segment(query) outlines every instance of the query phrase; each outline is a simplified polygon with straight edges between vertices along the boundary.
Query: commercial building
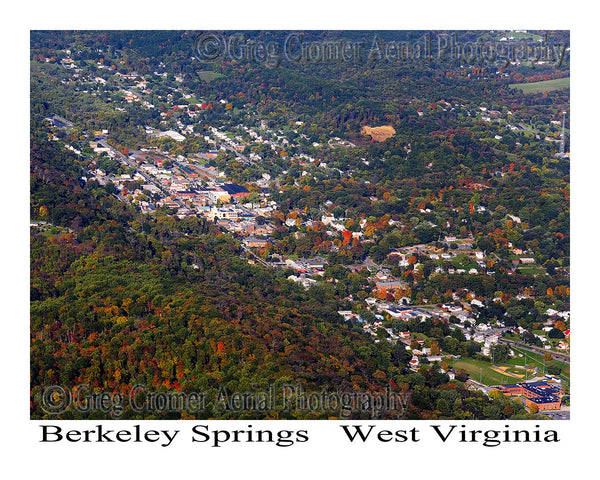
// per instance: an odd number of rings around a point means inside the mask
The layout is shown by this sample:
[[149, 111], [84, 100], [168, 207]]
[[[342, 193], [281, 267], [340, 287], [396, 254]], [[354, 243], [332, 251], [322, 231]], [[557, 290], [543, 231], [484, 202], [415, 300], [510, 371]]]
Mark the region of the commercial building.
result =
[[545, 410], [559, 410], [561, 403], [561, 397], [563, 393], [561, 384], [555, 383], [550, 383], [546, 381], [540, 381], [536, 382], [523, 382], [515, 384], [500, 385], [494, 388], [507, 396], [521, 396], [525, 397], [525, 403], [528, 407], [535, 404], [540, 411]]

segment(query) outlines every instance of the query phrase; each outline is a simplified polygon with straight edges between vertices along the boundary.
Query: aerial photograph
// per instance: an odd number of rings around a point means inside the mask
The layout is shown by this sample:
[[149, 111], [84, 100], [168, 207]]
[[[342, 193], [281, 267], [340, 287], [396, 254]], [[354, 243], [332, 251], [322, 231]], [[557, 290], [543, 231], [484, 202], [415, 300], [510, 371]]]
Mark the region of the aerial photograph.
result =
[[[570, 30], [301, 30], [30, 30], [29, 35], [29, 188], [29, 419], [42, 421], [87, 420], [219, 420], [291, 420], [416, 421], [527, 420], [529, 424], [570, 419], [570, 193]], [[294, 441], [305, 441], [300, 430]]]

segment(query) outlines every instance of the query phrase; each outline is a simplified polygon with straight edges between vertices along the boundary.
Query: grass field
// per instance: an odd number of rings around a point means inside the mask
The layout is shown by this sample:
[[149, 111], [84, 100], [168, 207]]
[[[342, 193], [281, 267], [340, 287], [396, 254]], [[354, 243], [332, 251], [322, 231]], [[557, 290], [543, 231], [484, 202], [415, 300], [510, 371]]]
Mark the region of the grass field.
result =
[[201, 80], [209, 82], [215, 79], [222, 77], [223, 75], [219, 73], [211, 71], [205, 71], [201, 70], [203, 71], [197, 71], [198, 76]]
[[534, 265], [528, 264], [530, 265], [517, 266], [517, 270], [522, 274], [527, 275], [542, 275], [546, 274], [546, 270], [542, 267]]
[[496, 34], [495, 37], [496, 40], [500, 40], [504, 36], [508, 37], [512, 37], [516, 40], [521, 41], [526, 40], [537, 41], [544, 38], [542, 36], [528, 32], [504, 31], [504, 32]]
[[[544, 362], [543, 355], [534, 353], [528, 351], [522, 350], [512, 345], [511, 348], [516, 354], [520, 353], [524, 355], [526, 354], [526, 360], [528, 365], [537, 366], [541, 375], [543, 370], [543, 369], [552, 366], [557, 366], [561, 368], [561, 372], [560, 376], [564, 378], [569, 382], [570, 380], [570, 365], [556, 360], [552, 360], [548, 362]], [[525, 361], [525, 357], [512, 358], [508, 363], [514, 365], [524, 365]]]
[[480, 381], [487, 385], [494, 385], [512, 383], [520, 381], [513, 377], [499, 372], [493, 369], [491, 363], [479, 360], [468, 358], [463, 358], [459, 359], [453, 359], [449, 361], [450, 366], [455, 369], [462, 369], [469, 374], [472, 379], [479, 382]]
[[510, 84], [509, 87], [514, 88], [520, 89], [523, 93], [528, 94], [533, 94], [547, 92], [560, 89], [569, 88], [570, 86], [570, 77], [563, 78], [550, 80], [537, 82], [516, 84]]
[[[508, 361], [508, 364], [500, 365], [493, 365], [489, 362], [470, 358], [452, 359], [448, 362], [453, 369], [463, 369], [473, 380], [480, 381], [487, 385], [495, 385], [516, 383], [534, 377], [534, 368], [538, 366], [538, 371], [537, 376], [543, 376], [544, 363], [543, 356], [512, 347], [511, 348], [517, 353], [527, 354], [527, 377], [524, 367], [525, 357], [514, 358]], [[569, 365], [556, 361], [550, 361], [545, 364], [546, 368], [551, 365], [556, 365], [561, 367], [562, 371], [560, 376], [564, 378], [569, 382], [570, 378], [570, 370]]]
[[467, 270], [474, 268], [478, 268], [478, 263], [466, 254], [458, 254], [457, 256], [452, 258], [451, 262], [456, 269], [461, 268]]

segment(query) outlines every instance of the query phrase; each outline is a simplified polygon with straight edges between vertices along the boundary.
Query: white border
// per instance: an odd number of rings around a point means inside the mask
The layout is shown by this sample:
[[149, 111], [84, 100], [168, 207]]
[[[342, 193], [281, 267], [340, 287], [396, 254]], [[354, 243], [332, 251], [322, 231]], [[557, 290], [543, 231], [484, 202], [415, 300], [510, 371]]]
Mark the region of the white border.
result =
[[[6, 174], [2, 197], [6, 222], [2, 248], [8, 267], [4, 270], [3, 306], [7, 307], [2, 355], [4, 371], [2, 440], [6, 459], [24, 474], [75, 476], [98, 478], [139, 474], [152, 478], [188, 474], [201, 477], [211, 473], [227, 478], [306, 478], [313, 473], [316, 478], [389, 474], [405, 477], [426, 475], [452, 479], [479, 476], [486, 478], [548, 474], [567, 476], [583, 470], [594, 458], [586, 454], [587, 446], [594, 448], [596, 387], [590, 366], [595, 367], [595, 312], [589, 300], [595, 298], [596, 284], [586, 280], [595, 270], [596, 181], [597, 97], [597, 58], [591, 12], [580, 11], [573, 5], [555, 1], [531, 3], [513, 1], [487, 4], [480, 2], [416, 2], [408, 5], [398, 2], [305, 2], [288, 4], [284, 2], [212, 3], [124, 2], [102, 1], [84, 7], [80, 1], [19, 4], [7, 18], [9, 27], [2, 32], [4, 49], [2, 84], [6, 105], [2, 117], [6, 154], [2, 157], [11, 174]], [[34, 29], [66, 29], [345, 29], [473, 29], [514, 28], [545, 29], [570, 29], [572, 50], [572, 212], [572, 265], [573, 365], [573, 414], [570, 422], [549, 422], [542, 427], [559, 429], [564, 440], [556, 446], [540, 444], [510, 444], [492, 448], [479, 446], [441, 443], [352, 445], [336, 434], [339, 422], [292, 422], [291, 429], [309, 428], [314, 441], [284, 449], [261, 444], [256, 448], [209, 449], [188, 443], [168, 448], [82, 444], [42, 446], [38, 443], [40, 422], [28, 421], [28, 376], [29, 326], [27, 322], [29, 281], [28, 186], [29, 116], [28, 108], [29, 70], [29, 30]], [[181, 422], [152, 422], [152, 428], [184, 428]], [[405, 422], [380, 422], [378, 428], [406, 428]], [[284, 429], [282, 422], [263, 422], [260, 428]], [[479, 422], [475, 425], [484, 430], [507, 422]], [[431, 422], [409, 422], [423, 431]], [[79, 428], [89, 428], [93, 422], [75, 422]]]

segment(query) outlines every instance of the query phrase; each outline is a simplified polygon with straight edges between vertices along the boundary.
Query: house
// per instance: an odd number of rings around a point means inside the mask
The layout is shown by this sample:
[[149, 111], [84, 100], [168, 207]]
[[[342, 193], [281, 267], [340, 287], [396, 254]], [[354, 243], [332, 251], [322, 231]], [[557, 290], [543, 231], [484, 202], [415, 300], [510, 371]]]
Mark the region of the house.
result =
[[535, 259], [534, 258], [526, 257], [521, 257], [520, 260], [522, 264], [530, 264], [535, 263]]
[[269, 225], [255, 225], [254, 228], [254, 233], [257, 235], [268, 235], [273, 231], [273, 227]]
[[298, 283], [302, 284], [305, 289], [309, 289], [311, 285], [315, 285], [319, 282], [313, 279], [307, 278], [303, 276], [298, 277], [294, 275], [288, 276], [288, 280], [291, 280]]
[[420, 363], [419, 358], [415, 355], [413, 355], [413, 356], [409, 363], [410, 368], [416, 371], [418, 368]]
[[473, 336], [473, 341], [477, 342], [478, 343], [483, 343], [485, 339], [485, 337], [482, 333], [478, 333]]
[[357, 320], [358, 322], [362, 322], [362, 321], [361, 317], [357, 314], [351, 311], [345, 310], [343, 310], [338, 311], [339, 316], [340, 314], [347, 321], [353, 320]]
[[384, 311], [388, 314], [393, 318], [397, 318], [395, 319], [402, 318], [407, 319], [412, 317], [412, 313], [411, 311], [407, 311], [403, 309], [397, 308], [392, 306], [392, 307], [385, 308]]
[[304, 262], [306, 266], [312, 269], [322, 270], [327, 263], [327, 261], [320, 257], [314, 257], [316, 258], [304, 260]]

